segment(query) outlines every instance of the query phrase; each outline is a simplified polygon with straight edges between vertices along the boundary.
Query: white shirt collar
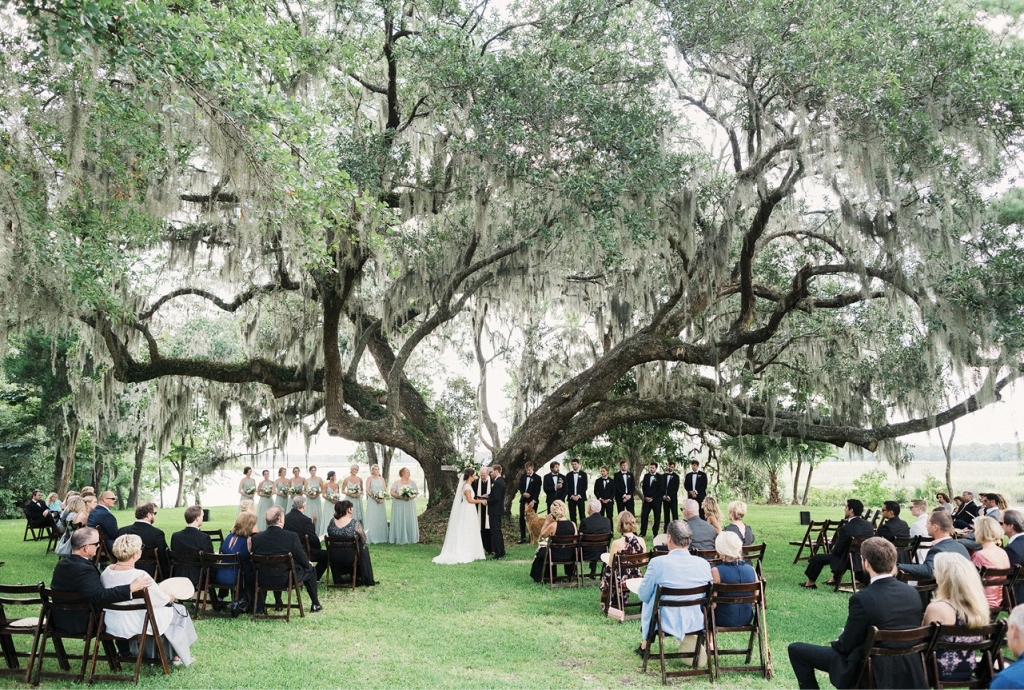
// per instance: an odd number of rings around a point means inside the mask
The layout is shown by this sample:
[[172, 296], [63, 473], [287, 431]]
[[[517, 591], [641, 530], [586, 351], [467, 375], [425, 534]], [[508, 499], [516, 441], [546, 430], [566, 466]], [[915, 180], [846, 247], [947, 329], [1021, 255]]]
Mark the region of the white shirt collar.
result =
[[870, 580], [870, 584], [874, 584], [876, 581], [887, 578], [891, 578], [894, 576], [890, 574], [880, 574], [882, 575], [877, 575]]
[[1008, 544], [1013, 542], [1014, 541], [1018, 538], [1024, 536], [1024, 533], [1018, 533], [1009, 538]]

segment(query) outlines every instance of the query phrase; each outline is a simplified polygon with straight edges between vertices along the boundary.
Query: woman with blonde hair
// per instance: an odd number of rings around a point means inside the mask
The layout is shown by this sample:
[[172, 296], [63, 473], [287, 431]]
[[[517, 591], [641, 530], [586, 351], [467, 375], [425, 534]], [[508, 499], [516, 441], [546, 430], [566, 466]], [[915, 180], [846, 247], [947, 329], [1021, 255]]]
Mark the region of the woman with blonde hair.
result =
[[[634, 555], [646, 552], [646, 545], [644, 539], [635, 534], [637, 525], [635, 517], [629, 511], [624, 511], [618, 514], [617, 523], [617, 530], [621, 536], [610, 544], [608, 565], [603, 569], [600, 585], [602, 592], [602, 601], [611, 601], [608, 591], [611, 587], [614, 576], [611, 566], [615, 554]], [[620, 591], [626, 588], [625, 580], [634, 577], [642, 577], [639, 568], [630, 568], [623, 571], [622, 576], [615, 584]]]
[[386, 484], [381, 474], [381, 468], [377, 463], [370, 467], [371, 476], [366, 480], [365, 489], [367, 500], [363, 525], [369, 544], [388, 543], [389, 535], [385, 501], [387, 497]]
[[724, 531], [732, 532], [740, 537], [743, 546], [749, 546], [754, 543], [755, 537], [752, 529], [743, 522], [745, 516], [747, 511], [747, 505], [741, 501], [733, 501], [728, 504], [727, 513], [731, 523]]
[[[568, 509], [566, 503], [561, 500], [557, 500], [552, 503], [540, 533], [541, 539], [553, 536], [569, 536], [577, 534], [577, 527], [568, 517]], [[531, 568], [531, 577], [536, 582], [541, 583], [547, 575], [544, 567], [546, 547], [539, 548]], [[566, 561], [572, 558], [572, 549], [553, 549], [552, 554], [553, 560]], [[574, 575], [574, 569], [570, 566], [565, 566], [565, 576]]]
[[[976, 541], [982, 545], [981, 549], [971, 554], [971, 562], [978, 568], [984, 567], [990, 569], [1009, 569], [1011, 565], [1007, 552], [999, 546], [1004, 533], [998, 521], [991, 517], [985, 516], [979, 516], [974, 519], [974, 536]], [[990, 586], [984, 588], [987, 601], [990, 608], [998, 608], [1002, 603], [1004, 589], [1000, 586]]]
[[[934, 560], [934, 573], [937, 585], [935, 595], [925, 611], [923, 625], [935, 623], [945, 626], [960, 626], [970, 628], [977, 628], [988, 625], [990, 619], [987, 599], [976, 570], [968, 560], [956, 553], [938, 553]], [[976, 663], [973, 650], [941, 650], [935, 653], [941, 680], [948, 681], [970, 680]], [[949, 642], [974, 643], [981, 641], [981, 636], [941, 636], [940, 640]]]
[[[252, 534], [256, 533], [258, 524], [257, 516], [248, 512], [243, 512], [237, 515], [235, 522], [228, 535], [221, 544], [220, 553], [224, 554], [237, 555], [242, 569], [241, 595], [247, 601], [251, 601], [254, 585], [254, 571], [250, 560], [251, 538]], [[215, 570], [215, 581], [220, 585], [233, 586], [236, 580], [237, 573], [235, 568], [221, 568]], [[245, 606], [236, 601], [236, 605], [231, 608], [232, 615], [236, 616], [244, 610]], [[221, 599], [225, 598], [227, 593], [226, 589], [222, 589], [218, 592]]]
[[[714, 583], [741, 584], [757, 582], [757, 575], [753, 567], [743, 559], [742, 543], [740, 538], [734, 531], [724, 531], [715, 539], [715, 548], [724, 561], [710, 571]], [[718, 627], [736, 627], [749, 625], [754, 613], [752, 604], [729, 604], [721, 603], [716, 605], [714, 616]]]
[[717, 499], [711, 496], [707, 496], [702, 502], [701, 507], [704, 512], [704, 519], [715, 528], [717, 534], [722, 533], [722, 516]]

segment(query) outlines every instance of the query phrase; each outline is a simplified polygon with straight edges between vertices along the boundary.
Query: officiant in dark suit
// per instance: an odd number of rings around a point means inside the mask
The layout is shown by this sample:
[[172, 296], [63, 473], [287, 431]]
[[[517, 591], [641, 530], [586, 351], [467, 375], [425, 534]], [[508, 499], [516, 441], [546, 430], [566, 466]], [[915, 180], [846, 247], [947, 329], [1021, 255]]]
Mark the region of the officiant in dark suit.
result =
[[628, 468], [628, 462], [624, 460], [619, 463], [620, 471], [615, 474], [614, 481], [614, 490], [618, 513], [629, 512], [636, 517], [634, 501], [634, 494], [636, 487], [636, 483], [633, 475]]
[[601, 505], [600, 514], [610, 521], [614, 518], [615, 494], [614, 483], [611, 477], [609, 477], [609, 472], [607, 467], [603, 466], [600, 469], [601, 476], [595, 481], [594, 491], [594, 495]]
[[297, 535], [301, 545], [303, 536], [308, 538], [310, 551], [308, 555], [309, 559], [315, 563], [316, 577], [318, 581], [322, 577], [328, 566], [328, 560], [326, 552], [321, 546], [321, 542], [311, 518], [307, 517], [304, 513], [307, 503], [305, 496], [300, 495], [293, 499], [291, 511], [284, 518], [284, 529]]
[[578, 523], [586, 517], [586, 510], [588, 482], [588, 477], [585, 471], [580, 470], [580, 461], [573, 459], [571, 463], [572, 471], [567, 474], [565, 481], [566, 488], [565, 493], [569, 511], [570, 520]]
[[491, 482], [487, 500], [486, 510], [489, 522], [489, 542], [493, 552], [493, 560], [499, 560], [505, 558], [505, 547], [503, 533], [501, 527], [504, 508], [504, 498], [506, 490], [506, 485], [502, 475], [502, 468], [499, 464], [490, 466]]
[[534, 471], [534, 466], [532, 462], [527, 462], [524, 466], [524, 472], [519, 476], [518, 488], [520, 495], [519, 501], [520, 505], [519, 516], [520, 537], [519, 544], [526, 543], [526, 532], [525, 511], [527, 507], [531, 507], [536, 511], [539, 506], [539, 495], [541, 491], [541, 479]]
[[[310, 612], [314, 613], [322, 610], [318, 597], [317, 587], [319, 576], [307, 557], [297, 534], [281, 528], [284, 512], [280, 506], [274, 506], [266, 511], [267, 530], [251, 535], [251, 554], [265, 556], [291, 554], [294, 562], [294, 571], [296, 580], [304, 583], [311, 602]], [[261, 577], [260, 586], [287, 587], [287, 574], [282, 577], [277, 573], [264, 573]], [[259, 612], [265, 608], [266, 592], [260, 591], [260, 600], [257, 604]]]
[[[480, 528], [481, 540], [486, 553], [492, 553], [490, 523], [488, 505], [478, 504], [477, 509]], [[487, 499], [492, 489], [492, 481], [490, 476], [491, 472], [489, 467], [482, 465], [477, 478], [472, 485], [475, 495], [478, 499]]]
[[705, 472], [700, 470], [700, 466], [699, 461], [695, 460], [690, 462], [691, 467], [691, 471], [686, 474], [683, 482], [687, 497], [696, 500], [700, 509], [700, 516], [702, 519], [705, 517], [702, 505], [707, 493], [708, 476]]
[[550, 465], [550, 473], [544, 477], [543, 484], [546, 497], [547, 509], [550, 514], [551, 504], [558, 500], [564, 501], [566, 496], [566, 487], [564, 482], [565, 478], [560, 472], [560, 463], [553, 461]]

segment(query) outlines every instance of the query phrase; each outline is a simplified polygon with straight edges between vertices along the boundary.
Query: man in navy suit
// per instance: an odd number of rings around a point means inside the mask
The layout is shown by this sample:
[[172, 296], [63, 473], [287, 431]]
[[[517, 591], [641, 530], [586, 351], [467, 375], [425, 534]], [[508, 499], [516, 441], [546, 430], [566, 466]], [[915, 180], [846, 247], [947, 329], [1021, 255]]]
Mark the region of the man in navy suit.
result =
[[110, 511], [116, 500], [115, 494], [110, 491], [103, 491], [98, 498], [96, 507], [89, 513], [88, 526], [94, 528], [101, 527], [108, 551], [112, 551], [114, 539], [118, 536], [119, 530], [116, 519]]
[[[1009, 557], [1011, 565], [1024, 565], [1024, 538], [1021, 538], [1024, 533], [1024, 517], [1019, 511], [1011, 509], [1003, 512], [1001, 522], [1004, 533], [1009, 539], [1005, 549]], [[1016, 601], [1024, 603], [1024, 583], [1015, 585]]]

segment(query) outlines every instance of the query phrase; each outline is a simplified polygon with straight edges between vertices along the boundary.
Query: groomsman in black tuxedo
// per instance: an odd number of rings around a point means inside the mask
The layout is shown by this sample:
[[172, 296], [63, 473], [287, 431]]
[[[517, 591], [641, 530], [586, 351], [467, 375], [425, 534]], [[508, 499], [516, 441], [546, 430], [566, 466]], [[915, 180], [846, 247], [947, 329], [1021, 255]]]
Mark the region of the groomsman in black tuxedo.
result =
[[564, 482], [565, 478], [560, 472], [560, 465], [557, 461], [553, 461], [550, 465], [550, 473], [544, 477], [544, 490], [546, 497], [547, 509], [550, 514], [551, 504], [557, 500], [565, 501], [566, 495], [566, 487]]
[[499, 560], [505, 558], [505, 550], [504, 539], [501, 527], [504, 508], [504, 499], [506, 488], [505, 482], [501, 475], [503, 468], [499, 465], [492, 465], [490, 469], [491, 479], [491, 484], [488, 495], [486, 509], [488, 514], [490, 535], [489, 542], [493, 550], [493, 560]]
[[687, 497], [696, 500], [700, 509], [700, 518], [704, 518], [703, 500], [706, 497], [708, 478], [707, 474], [699, 469], [699, 461], [693, 460], [691, 463], [691, 471], [686, 474], [684, 478], [683, 487], [686, 492]]
[[663, 477], [664, 490], [662, 502], [662, 508], [663, 524], [667, 525], [670, 521], [678, 519], [678, 494], [680, 486], [680, 479], [675, 470], [676, 465], [674, 461], [668, 461], [667, 471]]
[[520, 537], [519, 544], [526, 543], [526, 534], [525, 511], [527, 507], [532, 507], [535, 511], [539, 506], [539, 495], [541, 491], [541, 479], [534, 471], [534, 466], [532, 462], [527, 462], [524, 466], [524, 473], [519, 476], [520, 509], [519, 514]]
[[[488, 507], [481, 504], [477, 506], [480, 525], [481, 539], [486, 553], [492, 553], [491, 540], [491, 533]], [[491, 491], [491, 487], [492, 483], [490, 475], [490, 468], [486, 466], [481, 466], [477, 479], [473, 483], [473, 489], [477, 498], [482, 499], [488, 498]]]
[[658, 471], [658, 463], [652, 461], [648, 467], [648, 471], [641, 483], [643, 498], [641, 521], [641, 537], [646, 537], [647, 528], [649, 517], [652, 512], [654, 516], [653, 531], [653, 536], [657, 536], [660, 523], [662, 498], [664, 492], [663, 477]]
[[601, 476], [595, 481], [594, 496], [601, 502], [600, 514], [610, 520], [612, 520], [614, 515], [614, 501], [615, 495], [614, 482], [609, 476], [609, 472], [607, 467], [603, 466], [600, 469]]
[[628, 469], [628, 462], [624, 460], [620, 462], [620, 471], [614, 476], [614, 488], [618, 512], [629, 512], [635, 516], [634, 495], [636, 484], [633, 475]]
[[580, 461], [573, 459], [571, 463], [572, 470], [566, 477], [565, 482], [566, 488], [565, 492], [567, 499], [570, 520], [577, 524], [586, 517], [586, 512], [588, 477], [586, 472], [580, 470]]

